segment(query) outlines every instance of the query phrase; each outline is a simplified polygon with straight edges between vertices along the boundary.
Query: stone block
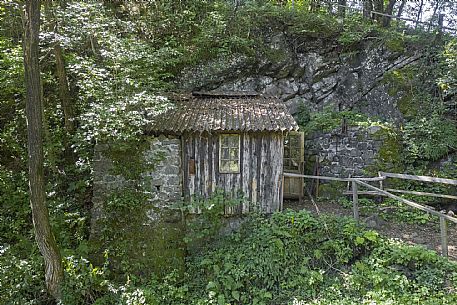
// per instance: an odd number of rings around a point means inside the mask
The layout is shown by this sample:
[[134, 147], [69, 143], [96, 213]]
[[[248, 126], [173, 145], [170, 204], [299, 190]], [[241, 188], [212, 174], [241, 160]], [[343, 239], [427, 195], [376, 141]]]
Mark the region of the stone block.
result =
[[365, 142], [360, 142], [357, 144], [357, 148], [361, 151], [363, 151], [367, 149], [368, 148], [368, 144]]
[[349, 154], [351, 157], [355, 157], [360, 155], [360, 152], [358, 150], [354, 149], [352, 149]]

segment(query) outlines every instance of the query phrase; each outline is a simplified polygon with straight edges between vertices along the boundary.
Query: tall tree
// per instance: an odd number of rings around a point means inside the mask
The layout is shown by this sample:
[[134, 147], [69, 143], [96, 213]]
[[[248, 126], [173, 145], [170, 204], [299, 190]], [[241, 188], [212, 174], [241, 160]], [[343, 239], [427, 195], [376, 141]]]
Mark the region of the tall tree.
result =
[[49, 292], [56, 300], [60, 300], [60, 288], [63, 281], [63, 269], [59, 250], [50, 226], [49, 215], [45, 200], [44, 166], [43, 147], [43, 121], [42, 112], [43, 106], [41, 92], [39, 57], [40, 0], [27, 0], [24, 19], [24, 26], [25, 30], [23, 42], [24, 63], [26, 96], [26, 109], [28, 144], [29, 180], [29, 191], [32, 214], [32, 218], [35, 231], [35, 236], [38, 247], [44, 259], [45, 267], [45, 276], [46, 286]]
[[421, 0], [419, 6], [418, 11], [416, 17], [416, 23], [415, 28], [417, 28], [419, 24], [419, 20], [420, 22], [422, 17], [423, 12], [424, 0]]
[[372, 14], [373, 6], [372, 0], [365, 0], [367, 1], [363, 1], [363, 15], [366, 19], [370, 19]]
[[397, 17], [401, 17], [405, 6], [406, 4], [406, 0], [402, 0], [401, 4], [400, 5], [397, 13]]
[[347, 5], [347, 1], [345, 0], [338, 0], [338, 16], [342, 18], [346, 17], [345, 16], [346, 8], [345, 6]]
[[[56, 38], [56, 42], [54, 40], [53, 53], [55, 57], [56, 65], [56, 74], [58, 78], [59, 90], [59, 96], [64, 116], [64, 127], [68, 134], [74, 133], [75, 125], [74, 108], [72, 102], [71, 96], [65, 64], [64, 51], [58, 39]], [[59, 31], [57, 20], [53, 10], [54, 10], [52, 1], [45, 1], [45, 11], [46, 15], [49, 19], [49, 31], [54, 32], [56, 37], [58, 37]], [[64, 9], [66, 4], [62, 0], [60, 3], [62, 9]]]
[[[382, 0], [375, 0], [371, 1], [373, 2], [374, 11], [379, 13], [383, 13], [384, 11], [384, 1]], [[380, 22], [382, 21], [383, 16], [378, 14], [375, 14], [372, 18], [377, 21]]]
[[[392, 15], [394, 7], [397, 1], [398, 0], [389, 0], [384, 13], [387, 15]], [[383, 16], [383, 27], [389, 27], [392, 17], [388, 16]]]

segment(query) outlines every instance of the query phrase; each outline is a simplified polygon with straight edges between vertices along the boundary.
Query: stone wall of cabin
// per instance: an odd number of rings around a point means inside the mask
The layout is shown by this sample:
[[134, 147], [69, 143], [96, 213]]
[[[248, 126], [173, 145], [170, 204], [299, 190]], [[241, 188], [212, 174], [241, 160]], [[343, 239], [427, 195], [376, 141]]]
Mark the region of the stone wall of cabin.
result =
[[[150, 201], [156, 205], [163, 206], [180, 199], [182, 194], [182, 179], [180, 171], [181, 165], [181, 141], [179, 137], [162, 135], [158, 137], [153, 137], [145, 139], [149, 144], [149, 149], [144, 150], [144, 157], [146, 161], [154, 161], [154, 170], [145, 172], [142, 176], [142, 182], [144, 190], [150, 197]], [[92, 216], [93, 222], [98, 219], [103, 202], [110, 194], [127, 186], [130, 182], [121, 175], [113, 173], [113, 163], [110, 159], [110, 144], [96, 144], [94, 154], [94, 161], [93, 165], [94, 173], [93, 209]]]
[[[130, 180], [119, 174], [112, 157], [113, 147], [108, 144], [99, 144], [95, 146], [94, 169], [94, 187], [90, 242], [94, 251], [91, 255], [94, 264], [103, 264], [103, 252], [108, 249], [110, 254], [110, 265], [115, 273], [119, 270], [122, 275], [125, 259], [132, 266], [147, 266], [140, 270], [128, 271], [144, 275], [153, 273], [159, 276], [164, 275], [173, 268], [184, 269], [185, 246], [183, 240], [185, 230], [181, 215], [168, 207], [174, 202], [181, 199], [182, 179], [180, 174], [181, 162], [181, 140], [177, 137], [145, 137], [144, 142], [137, 147], [133, 146], [128, 149], [133, 155], [141, 160], [132, 160], [124, 164], [125, 176], [136, 169], [142, 170], [142, 164], [145, 170], [136, 181]], [[127, 196], [127, 203], [135, 204], [134, 208], [123, 208], [113, 213], [106, 204], [112, 195], [130, 194], [132, 189], [139, 190], [147, 195], [145, 201], [142, 196], [140, 202], [132, 202]], [[156, 165], [149, 170], [148, 162]]]
[[150, 150], [145, 152], [146, 158], [153, 159], [158, 157], [163, 159], [157, 163], [153, 170], [144, 173], [145, 190], [149, 190], [152, 202], [161, 205], [167, 205], [173, 202], [180, 200], [182, 196], [182, 182], [181, 169], [182, 165], [181, 158], [182, 153], [181, 148], [181, 141], [179, 137], [161, 135], [161, 136], [154, 138], [150, 141]]

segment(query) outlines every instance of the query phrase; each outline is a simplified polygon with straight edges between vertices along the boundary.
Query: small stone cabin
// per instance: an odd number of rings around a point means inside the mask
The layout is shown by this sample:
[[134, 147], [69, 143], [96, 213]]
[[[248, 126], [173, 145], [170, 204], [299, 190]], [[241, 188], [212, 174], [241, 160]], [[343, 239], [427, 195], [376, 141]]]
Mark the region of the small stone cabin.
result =
[[218, 188], [230, 194], [244, 197], [246, 202], [241, 205], [226, 209], [226, 214], [241, 214], [251, 211], [256, 207], [267, 214], [282, 209], [284, 136], [289, 132], [298, 130], [298, 125], [283, 103], [274, 98], [260, 96], [255, 94], [220, 94], [194, 93], [191, 97], [175, 100], [175, 107], [158, 116], [153, 125], [149, 127], [147, 133], [154, 136], [151, 146], [152, 150], [161, 150], [166, 152], [165, 159], [149, 174], [152, 182], [151, 188], [156, 194], [156, 198], [163, 201], [172, 201], [181, 197], [188, 199], [194, 197], [207, 198]]

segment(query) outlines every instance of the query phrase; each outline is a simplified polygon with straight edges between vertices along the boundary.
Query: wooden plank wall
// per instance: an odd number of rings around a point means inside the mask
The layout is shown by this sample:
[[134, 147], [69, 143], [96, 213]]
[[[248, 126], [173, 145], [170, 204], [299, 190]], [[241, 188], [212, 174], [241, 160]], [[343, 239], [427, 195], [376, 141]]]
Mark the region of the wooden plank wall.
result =
[[[222, 189], [233, 196], [243, 195], [246, 200], [243, 204], [232, 208], [226, 208], [226, 214], [242, 214], [260, 208], [261, 212], [270, 213], [280, 210], [282, 197], [283, 140], [283, 133], [240, 133], [240, 173], [219, 173], [219, 133], [186, 134], [182, 136], [183, 146], [183, 162], [184, 196], [190, 199], [194, 196], [208, 198], [217, 189]], [[195, 175], [190, 174], [188, 163], [190, 159], [195, 159]]]

